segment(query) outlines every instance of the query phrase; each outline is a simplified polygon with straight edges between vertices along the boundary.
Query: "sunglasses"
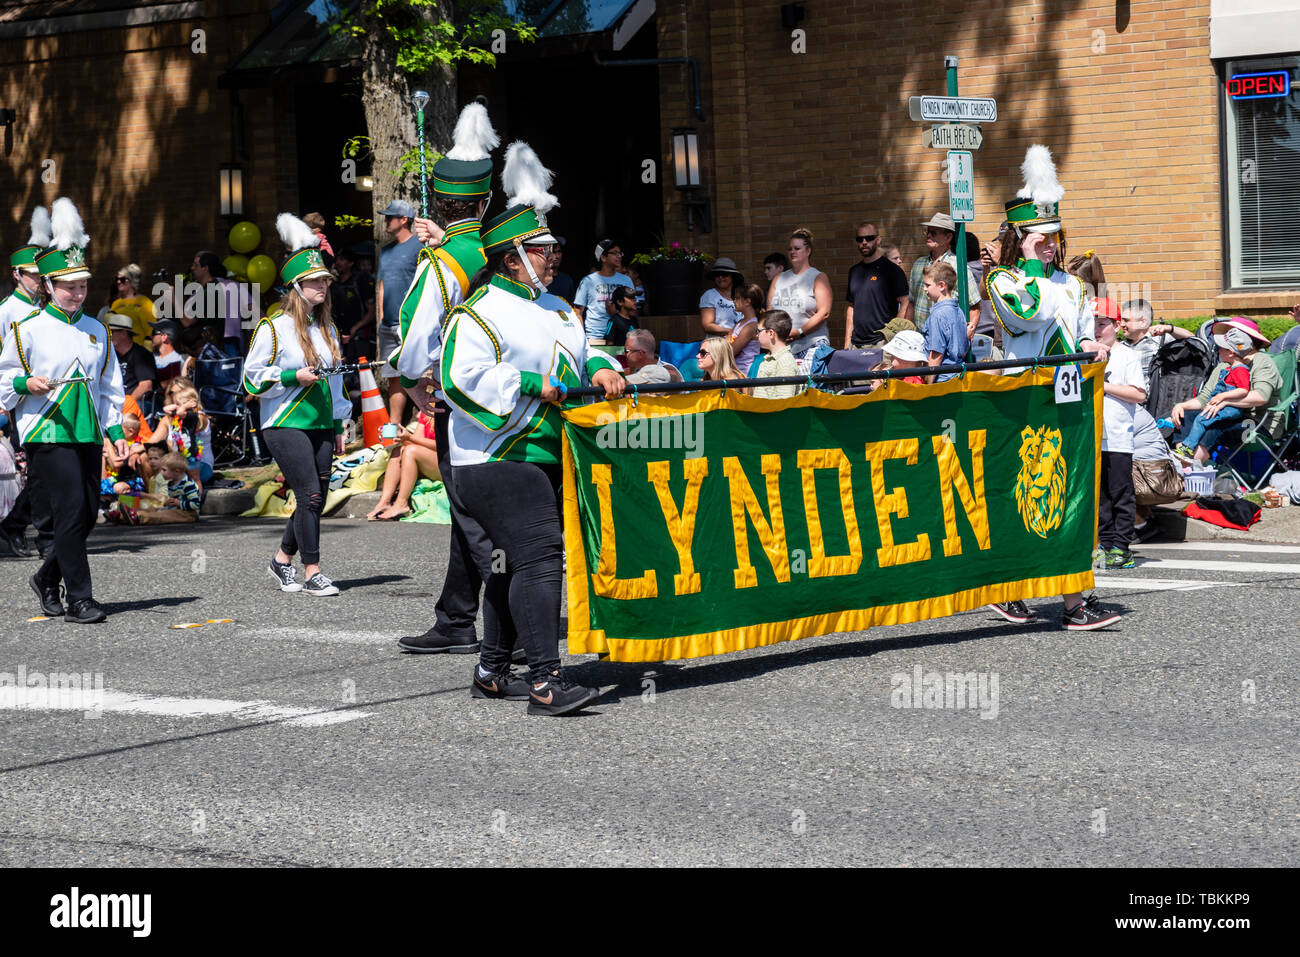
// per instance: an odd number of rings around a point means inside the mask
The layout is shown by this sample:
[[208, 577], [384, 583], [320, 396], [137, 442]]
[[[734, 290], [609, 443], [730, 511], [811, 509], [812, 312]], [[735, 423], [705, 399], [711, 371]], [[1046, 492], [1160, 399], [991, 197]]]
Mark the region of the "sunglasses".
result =
[[702, 349], [697, 353], [697, 358], [702, 358], [707, 357], [711, 354], [706, 350]]
[[120, 284], [129, 282], [128, 277], [116, 277], [116, 283]]
[[856, 236], [856, 241], [860, 243], [865, 242], [873, 241], [879, 238], [877, 234], [863, 236], [863, 235]]

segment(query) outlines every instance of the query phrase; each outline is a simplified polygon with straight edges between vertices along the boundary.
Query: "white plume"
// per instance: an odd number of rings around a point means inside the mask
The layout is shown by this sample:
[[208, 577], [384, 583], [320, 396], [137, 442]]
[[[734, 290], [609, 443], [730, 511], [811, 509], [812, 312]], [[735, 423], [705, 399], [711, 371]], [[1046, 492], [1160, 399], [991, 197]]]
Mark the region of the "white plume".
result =
[[45, 247], [49, 247], [51, 242], [51, 219], [49, 211], [43, 206], [39, 206], [34, 209], [31, 218], [31, 234], [27, 244]]
[[1037, 204], [1050, 204], [1059, 203], [1064, 194], [1064, 189], [1058, 181], [1056, 167], [1049, 149], [1043, 145], [1035, 144], [1028, 148], [1021, 170], [1025, 185], [1017, 194], [1017, 198], [1030, 198]]
[[276, 225], [277, 231], [282, 241], [293, 253], [309, 247], [318, 247], [320, 243], [320, 237], [312, 231], [310, 227], [299, 218], [290, 213], [282, 213], [277, 216]]
[[527, 205], [534, 207], [538, 212], [544, 214], [559, 204], [557, 198], [549, 192], [553, 179], [553, 173], [545, 168], [532, 148], [522, 141], [517, 141], [509, 146], [502, 174], [502, 183], [508, 197], [508, 206]]
[[471, 102], [463, 108], [455, 126], [453, 134], [453, 145], [446, 155], [447, 159], [463, 161], [476, 161], [488, 158], [489, 152], [500, 144], [499, 138], [492, 126], [486, 110], [480, 103]]
[[86, 233], [82, 219], [72, 200], [66, 197], [59, 197], [52, 205], [50, 218], [51, 222], [52, 245], [64, 252], [73, 246], [84, 247], [91, 241]]

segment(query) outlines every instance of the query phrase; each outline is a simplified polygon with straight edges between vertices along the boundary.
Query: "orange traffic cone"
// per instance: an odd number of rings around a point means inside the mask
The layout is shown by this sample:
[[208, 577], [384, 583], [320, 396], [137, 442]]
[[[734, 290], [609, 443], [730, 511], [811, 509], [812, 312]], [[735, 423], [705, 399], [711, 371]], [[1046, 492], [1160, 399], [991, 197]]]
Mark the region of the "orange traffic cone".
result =
[[[373, 446], [381, 443], [380, 429], [389, 421], [376, 379], [370, 368], [362, 368], [360, 372], [362, 425], [363, 429], [363, 440], [366, 446]], [[368, 360], [362, 355], [359, 362], [364, 365]]]

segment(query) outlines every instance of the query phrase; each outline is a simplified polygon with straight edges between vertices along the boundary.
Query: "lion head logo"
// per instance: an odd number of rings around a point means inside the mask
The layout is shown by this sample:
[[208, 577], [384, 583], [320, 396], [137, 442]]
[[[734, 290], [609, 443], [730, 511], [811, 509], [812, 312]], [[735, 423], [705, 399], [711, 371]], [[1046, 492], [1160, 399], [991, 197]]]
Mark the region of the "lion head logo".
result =
[[1061, 525], [1063, 519], [1067, 472], [1066, 462], [1062, 454], [1062, 436], [1060, 431], [1045, 426], [1037, 430], [1027, 427], [1021, 433], [1022, 442], [1019, 451], [1021, 466], [1016, 483], [1016, 499], [1019, 513], [1027, 530], [1045, 539], [1049, 532]]

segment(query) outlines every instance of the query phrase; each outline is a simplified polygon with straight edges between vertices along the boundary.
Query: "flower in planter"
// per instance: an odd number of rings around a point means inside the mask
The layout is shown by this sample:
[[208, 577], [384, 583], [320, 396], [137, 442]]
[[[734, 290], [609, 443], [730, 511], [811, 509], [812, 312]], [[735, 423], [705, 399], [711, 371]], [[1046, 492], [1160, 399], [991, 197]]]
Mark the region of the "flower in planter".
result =
[[644, 252], [639, 253], [632, 257], [631, 263], [635, 265], [643, 265], [656, 262], [671, 261], [696, 262], [708, 263], [713, 261], [714, 257], [695, 248], [685, 246], [679, 241], [665, 242]]

